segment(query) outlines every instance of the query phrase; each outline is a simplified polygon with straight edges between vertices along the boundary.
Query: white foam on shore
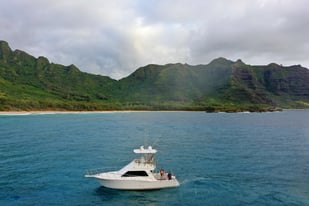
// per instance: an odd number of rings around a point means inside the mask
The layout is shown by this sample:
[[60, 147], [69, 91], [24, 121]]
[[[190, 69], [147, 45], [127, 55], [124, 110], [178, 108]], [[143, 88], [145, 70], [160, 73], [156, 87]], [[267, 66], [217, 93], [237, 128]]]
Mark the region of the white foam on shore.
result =
[[89, 111], [83, 112], [85, 111], [32, 111], [30, 112], [0, 112], [0, 116], [18, 116], [35, 115], [45, 115], [62, 114], [87, 114], [104, 113], [113, 113], [115, 112], [111, 112], [107, 111], [108, 112], [103, 111], [87, 112]]
[[16, 115], [20, 116], [29, 115], [32, 113], [28, 112], [0, 112], [0, 115], [5, 116], [18, 116]]
[[[0, 116], [17, 116], [36, 115], [45, 115], [62, 114], [98, 114], [103, 113], [101, 114], [116, 113], [125, 113], [150, 112], [158, 112], [156, 111], [137, 111], [125, 110], [123, 111], [28, 111], [19, 111], [5, 112], [0, 112]], [[172, 112], [171, 110], [170, 112]]]

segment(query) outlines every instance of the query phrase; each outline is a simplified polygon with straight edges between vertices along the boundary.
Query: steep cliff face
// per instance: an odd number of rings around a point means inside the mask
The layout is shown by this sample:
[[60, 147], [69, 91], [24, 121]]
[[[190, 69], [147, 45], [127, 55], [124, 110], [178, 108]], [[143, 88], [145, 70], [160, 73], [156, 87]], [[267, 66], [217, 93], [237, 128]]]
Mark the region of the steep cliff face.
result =
[[274, 63], [264, 66], [250, 66], [243, 64], [245, 63], [236, 62], [232, 67], [233, 72], [232, 83], [239, 94], [243, 93], [243, 97], [246, 96], [249, 101], [259, 103], [265, 103], [270, 104], [275, 106], [279, 105], [283, 106], [287, 100], [296, 101], [308, 101], [309, 97], [309, 70], [298, 65], [287, 67], [280, 66]]
[[287, 94], [298, 97], [305, 97], [303, 98], [309, 97], [309, 82], [308, 80], [309, 76], [308, 69], [301, 67], [300, 65], [288, 67], [282, 67], [278, 65], [272, 65], [267, 66], [264, 70], [264, 76], [265, 88], [269, 91], [277, 95]]

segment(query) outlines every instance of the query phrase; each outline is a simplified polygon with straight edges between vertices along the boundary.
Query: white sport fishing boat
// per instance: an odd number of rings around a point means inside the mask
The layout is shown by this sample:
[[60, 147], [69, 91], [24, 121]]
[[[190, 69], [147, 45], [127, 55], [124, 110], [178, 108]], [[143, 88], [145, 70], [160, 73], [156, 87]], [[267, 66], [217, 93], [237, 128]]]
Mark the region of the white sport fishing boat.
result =
[[141, 154], [141, 157], [132, 161], [121, 169], [117, 171], [114, 171], [98, 173], [93, 171], [89, 171], [84, 177], [89, 177], [97, 179], [101, 185], [108, 188], [124, 190], [149, 190], [167, 188], [174, 187], [178, 187], [179, 183], [174, 175], [173, 176], [170, 172], [166, 174], [162, 168], [159, 172], [155, 172], [156, 166], [156, 162], [154, 158], [154, 154], [158, 151], [150, 146], [146, 149], [142, 146], [138, 149], [133, 149], [134, 153]]

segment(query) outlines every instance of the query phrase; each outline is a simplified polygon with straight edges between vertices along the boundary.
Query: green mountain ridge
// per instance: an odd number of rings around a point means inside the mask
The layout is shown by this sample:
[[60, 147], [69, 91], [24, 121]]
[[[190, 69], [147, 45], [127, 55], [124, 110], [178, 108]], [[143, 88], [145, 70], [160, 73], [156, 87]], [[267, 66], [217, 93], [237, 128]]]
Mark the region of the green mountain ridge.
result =
[[287, 67], [272, 63], [264, 66], [254, 66], [248, 65], [239, 60], [235, 62], [222, 58], [215, 59], [206, 65], [171, 64], [161, 65], [152, 64], [142, 67], [123, 79], [115, 80], [107, 76], [95, 75], [83, 72], [73, 65], [67, 66], [51, 63], [44, 57], [36, 58], [20, 50], [12, 51], [7, 42], [0, 40], [0, 110], [4, 111], [21, 110], [194, 110], [221, 111], [261, 111], [272, 110], [277, 107], [286, 108], [309, 108], [309, 70], [299, 65]]

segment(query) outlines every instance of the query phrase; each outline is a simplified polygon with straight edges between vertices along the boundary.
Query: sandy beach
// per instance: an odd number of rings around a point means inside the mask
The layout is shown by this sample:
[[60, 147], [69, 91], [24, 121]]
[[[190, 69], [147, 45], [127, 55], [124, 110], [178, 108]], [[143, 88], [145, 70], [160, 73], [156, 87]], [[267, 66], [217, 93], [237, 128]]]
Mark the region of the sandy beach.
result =
[[123, 113], [142, 112], [187, 112], [185, 111], [154, 111], [148, 110], [150, 111], [144, 110], [113, 110], [109, 111], [0, 111], [0, 115], [27, 115], [52, 114], [75, 114], [86, 113], [84, 114], [91, 113]]

